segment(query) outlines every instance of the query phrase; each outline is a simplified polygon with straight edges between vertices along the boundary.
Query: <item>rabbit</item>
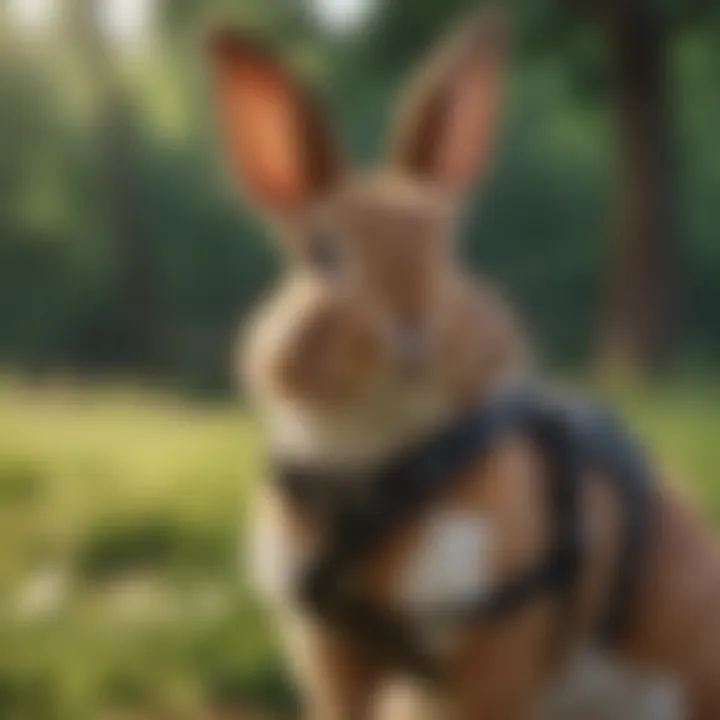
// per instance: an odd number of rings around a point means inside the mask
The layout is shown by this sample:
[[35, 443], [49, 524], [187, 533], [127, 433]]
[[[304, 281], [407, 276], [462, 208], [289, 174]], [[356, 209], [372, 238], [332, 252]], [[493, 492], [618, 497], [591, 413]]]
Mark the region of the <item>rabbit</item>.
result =
[[[419, 72], [403, 100], [384, 168], [370, 173], [353, 169], [339, 148], [311, 91], [261, 42], [241, 32], [224, 28], [211, 36], [209, 54], [213, 93], [230, 169], [280, 241], [287, 262], [282, 281], [247, 324], [238, 362], [253, 404], [262, 421], [270, 453], [289, 461], [368, 470], [416, 439], [433, 432], [499, 390], [535, 373], [530, 344], [504, 296], [489, 282], [474, 278], [462, 265], [455, 241], [465, 197], [489, 164], [497, 134], [509, 46], [507, 26], [498, 14], [479, 14], [454, 31]], [[320, 530], [269, 483], [263, 483], [254, 514], [254, 575], [259, 590], [273, 609], [307, 716], [319, 720], [346, 720], [376, 716], [529, 720], [539, 717], [624, 717], [652, 720], [711, 720], [720, 717], [720, 565], [703, 527], [672, 491], [661, 491], [659, 532], [644, 565], [630, 629], [616, 646], [602, 652], [593, 646], [592, 631], [611, 583], [617, 550], [618, 500], [594, 475], [583, 484], [583, 516], [587, 541], [576, 611], [567, 619], [568, 649], [551, 660], [547, 647], [558, 613], [552, 598], [540, 597], [503, 621], [438, 633], [420, 627], [417, 632], [445, 671], [441, 687], [427, 687], [392, 673], [384, 663], [366, 656], [340, 632], [312, 616], [296, 601], [292, 583], [320, 538]], [[379, 603], [389, 606], [487, 592], [541, 551], [550, 530], [543, 503], [546, 468], [536, 446], [515, 434], [499, 443], [441, 498], [376, 551], [353, 580]], [[611, 682], [593, 665], [594, 691], [585, 690], [576, 673], [590, 652], [613, 673]], [[413, 700], [395, 704], [391, 697]]]

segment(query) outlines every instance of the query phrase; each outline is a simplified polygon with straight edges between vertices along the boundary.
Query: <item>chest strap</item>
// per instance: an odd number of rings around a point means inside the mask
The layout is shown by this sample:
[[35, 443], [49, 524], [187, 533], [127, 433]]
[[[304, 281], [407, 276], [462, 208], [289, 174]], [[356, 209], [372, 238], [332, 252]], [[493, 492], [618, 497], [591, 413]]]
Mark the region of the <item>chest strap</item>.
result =
[[[582, 560], [581, 479], [589, 466], [600, 466], [615, 485], [623, 512], [622, 551], [607, 612], [598, 631], [604, 641], [611, 642], [621, 633], [628, 618], [650, 524], [650, 489], [645, 462], [622, 430], [606, 413], [591, 405], [566, 405], [550, 402], [527, 390], [497, 397], [430, 438], [409, 449], [383, 467], [359, 477], [352, 472], [278, 464], [275, 476], [283, 495], [321, 529], [324, 542], [320, 553], [309, 562], [298, 581], [298, 596], [307, 609], [355, 639], [369, 651], [429, 679], [437, 679], [437, 669], [418, 643], [414, 627], [444, 627], [496, 620], [512, 614], [545, 594], [558, 599], [558, 632], [568, 625], [576, 594]], [[544, 559], [488, 594], [459, 603], [446, 603], [418, 608], [409, 616], [397, 610], [379, 608], [353, 588], [352, 573], [395, 533], [463, 478], [463, 471], [478, 463], [498, 442], [513, 433], [528, 437], [539, 447], [549, 466], [547, 504], [551, 533]]]

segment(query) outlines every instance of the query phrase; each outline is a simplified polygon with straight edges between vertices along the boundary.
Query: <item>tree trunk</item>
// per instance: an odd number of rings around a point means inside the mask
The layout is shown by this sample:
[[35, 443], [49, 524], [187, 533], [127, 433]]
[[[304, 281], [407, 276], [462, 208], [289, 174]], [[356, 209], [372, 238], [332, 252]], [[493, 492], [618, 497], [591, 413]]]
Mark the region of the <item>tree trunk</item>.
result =
[[603, 364], [634, 371], [654, 372], [665, 368], [672, 359], [676, 345], [679, 285], [679, 237], [675, 202], [672, 107], [669, 89], [668, 56], [668, 33], [653, 6], [653, 0], [615, 0], [607, 5], [603, 17], [615, 84], [614, 99], [618, 138], [617, 214], [611, 253], [607, 302], [601, 350]]

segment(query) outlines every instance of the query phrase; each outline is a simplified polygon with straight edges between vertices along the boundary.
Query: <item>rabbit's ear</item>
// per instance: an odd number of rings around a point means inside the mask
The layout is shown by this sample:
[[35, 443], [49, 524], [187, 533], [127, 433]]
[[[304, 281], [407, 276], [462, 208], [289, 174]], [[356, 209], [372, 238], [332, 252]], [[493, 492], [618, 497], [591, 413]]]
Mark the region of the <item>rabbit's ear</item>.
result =
[[257, 40], [232, 31], [226, 31], [214, 35], [209, 43], [215, 95], [223, 134], [232, 169], [249, 194], [257, 201], [273, 211], [292, 212], [331, 187], [339, 178], [342, 163], [334, 142], [316, 105], [310, 95]]
[[393, 140], [391, 162], [395, 169], [412, 176], [434, 182], [453, 193], [466, 192], [476, 175], [486, 163], [493, 146], [501, 101], [503, 75], [506, 62], [508, 32], [505, 18], [497, 11], [483, 11], [464, 22], [434, 57], [410, 88], [407, 100], [401, 106], [397, 132]]

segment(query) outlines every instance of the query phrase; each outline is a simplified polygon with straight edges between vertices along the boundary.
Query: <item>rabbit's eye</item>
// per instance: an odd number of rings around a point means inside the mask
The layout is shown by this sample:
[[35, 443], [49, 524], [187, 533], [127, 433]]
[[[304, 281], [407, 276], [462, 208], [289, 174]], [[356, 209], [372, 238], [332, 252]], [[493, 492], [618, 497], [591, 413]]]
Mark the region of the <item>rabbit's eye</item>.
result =
[[344, 259], [344, 249], [336, 236], [327, 231], [316, 231], [311, 237], [309, 243], [307, 253], [307, 259], [312, 268], [321, 273], [328, 275], [334, 274], [341, 269]]

